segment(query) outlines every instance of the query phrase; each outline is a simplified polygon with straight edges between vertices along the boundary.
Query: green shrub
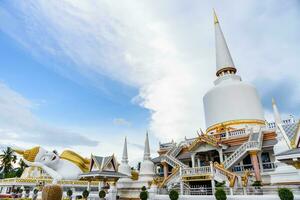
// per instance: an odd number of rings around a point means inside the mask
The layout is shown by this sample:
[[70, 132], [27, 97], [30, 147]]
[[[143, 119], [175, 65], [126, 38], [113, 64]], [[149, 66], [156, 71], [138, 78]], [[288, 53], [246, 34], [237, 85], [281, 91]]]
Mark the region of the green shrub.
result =
[[147, 200], [148, 198], [148, 192], [146, 191], [142, 191], [140, 194], [140, 199], [143, 200]]
[[278, 190], [278, 194], [280, 199], [283, 200], [294, 200], [294, 196], [291, 190], [287, 188], [281, 188], [279, 189]]
[[179, 196], [178, 192], [175, 190], [171, 190], [169, 194], [169, 198], [172, 200], [178, 200]]
[[225, 181], [221, 182], [217, 182], [215, 185], [215, 187], [219, 188], [220, 187], [224, 187], [225, 185]]
[[225, 189], [219, 188], [218, 187], [215, 193], [215, 196], [216, 200], [226, 200], [227, 198], [226, 194], [224, 190]]
[[67, 195], [70, 199], [72, 197], [73, 193], [74, 192], [70, 189], [68, 189], [67, 191]]
[[89, 191], [88, 190], [84, 190], [82, 193], [83, 198], [87, 199], [89, 195]]
[[99, 193], [99, 198], [105, 198], [106, 194], [107, 193], [103, 190], [102, 189]]
[[146, 191], [147, 190], [145, 186], [144, 185], [141, 189], [142, 191]]
[[252, 186], [257, 187], [261, 187], [262, 185], [261, 181], [255, 181], [252, 185]]

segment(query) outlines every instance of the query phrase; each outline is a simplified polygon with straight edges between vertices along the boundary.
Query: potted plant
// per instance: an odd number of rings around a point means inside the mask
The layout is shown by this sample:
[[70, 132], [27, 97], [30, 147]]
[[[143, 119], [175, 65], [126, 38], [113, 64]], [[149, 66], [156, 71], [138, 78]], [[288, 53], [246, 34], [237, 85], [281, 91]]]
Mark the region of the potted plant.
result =
[[89, 191], [88, 190], [84, 190], [82, 193], [82, 197], [85, 199], [87, 199], [89, 195]]
[[178, 200], [179, 196], [178, 192], [175, 190], [171, 190], [169, 194], [169, 196], [170, 200]]
[[283, 200], [294, 200], [294, 196], [291, 190], [287, 188], [281, 188], [279, 189], [278, 190], [278, 194], [280, 199]]
[[227, 198], [226, 194], [223, 188], [217, 188], [215, 194], [214, 193], [216, 200], [226, 200]]
[[105, 198], [106, 194], [107, 193], [103, 190], [102, 189], [99, 193], [99, 198], [103, 200]]
[[147, 200], [148, 198], [148, 193], [145, 186], [144, 186], [140, 189], [142, 190], [140, 194], [140, 199], [143, 200]]
[[72, 199], [73, 191], [70, 189], [67, 190], [67, 195], [70, 200]]

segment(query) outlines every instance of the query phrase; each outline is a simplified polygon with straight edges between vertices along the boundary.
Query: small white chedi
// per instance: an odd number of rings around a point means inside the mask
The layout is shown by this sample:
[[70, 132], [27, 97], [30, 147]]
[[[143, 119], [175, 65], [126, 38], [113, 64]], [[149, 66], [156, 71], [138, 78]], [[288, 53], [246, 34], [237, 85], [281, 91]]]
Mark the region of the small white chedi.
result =
[[15, 152], [23, 156], [25, 162], [28, 166], [35, 167], [39, 167], [47, 173], [53, 180], [53, 183], [63, 179], [68, 180], [73, 180], [78, 179], [79, 174], [88, 171], [90, 160], [82, 157], [73, 151], [67, 150], [63, 151], [60, 156], [56, 152], [48, 151], [43, 148], [38, 146], [27, 150], [23, 150], [15, 149]]
[[125, 140], [122, 161], [119, 167], [119, 172], [130, 176], [125, 178], [120, 178], [118, 182], [117, 181], [118, 194], [123, 198], [137, 198], [139, 195], [142, 186], [148, 187], [149, 185], [153, 180], [155, 175], [154, 164], [151, 159], [150, 154], [150, 150], [148, 134], [147, 132], [146, 136], [144, 150], [144, 155], [139, 174], [139, 179], [137, 180], [133, 180], [129, 177], [131, 177], [131, 168], [128, 163], [127, 142], [126, 137]]
[[300, 179], [300, 170], [299, 170], [292, 166], [284, 163], [277, 160], [277, 155], [281, 153], [291, 149], [291, 147], [284, 129], [283, 130], [282, 121], [277, 106], [274, 99], [272, 99], [272, 104], [274, 115], [276, 125], [277, 143], [274, 147], [274, 152], [276, 160], [276, 163], [277, 167], [274, 172], [270, 173], [271, 177], [271, 184], [290, 183], [294, 183], [299, 181]]

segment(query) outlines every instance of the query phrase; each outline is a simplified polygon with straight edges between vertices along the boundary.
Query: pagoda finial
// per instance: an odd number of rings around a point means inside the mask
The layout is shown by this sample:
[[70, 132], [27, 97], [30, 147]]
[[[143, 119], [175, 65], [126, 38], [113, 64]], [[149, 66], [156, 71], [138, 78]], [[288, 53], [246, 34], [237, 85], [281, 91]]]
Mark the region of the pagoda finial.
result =
[[125, 137], [123, 150], [122, 163], [128, 163], [128, 158], [127, 143], [127, 137]]
[[278, 109], [274, 98], [272, 98], [272, 105], [273, 109], [274, 119], [276, 123], [277, 124], [281, 124], [282, 122], [282, 120]]
[[148, 134], [148, 130], [146, 133], [145, 145], [144, 148], [144, 160], [150, 160], [150, 148]]
[[217, 70], [216, 74], [217, 76], [221, 76], [225, 73], [230, 74], [235, 74], [237, 70], [236, 69], [234, 64], [229, 50], [224, 36], [220, 26], [220, 24], [217, 16], [215, 10], [213, 10], [214, 20], [215, 32], [216, 52], [216, 70]]
[[214, 24], [215, 24], [219, 23], [217, 15], [215, 11], [215, 9], [213, 9], [214, 19]]

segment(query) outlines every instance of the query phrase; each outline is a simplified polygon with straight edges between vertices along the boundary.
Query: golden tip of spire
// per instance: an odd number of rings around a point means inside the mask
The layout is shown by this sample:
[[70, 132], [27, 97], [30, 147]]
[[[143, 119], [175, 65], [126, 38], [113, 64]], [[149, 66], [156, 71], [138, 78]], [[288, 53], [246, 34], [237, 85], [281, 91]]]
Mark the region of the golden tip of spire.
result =
[[215, 24], [219, 23], [217, 15], [215, 11], [215, 9], [213, 9], [214, 19], [214, 24]]
[[276, 103], [274, 98], [272, 98], [272, 105], [275, 105]]

